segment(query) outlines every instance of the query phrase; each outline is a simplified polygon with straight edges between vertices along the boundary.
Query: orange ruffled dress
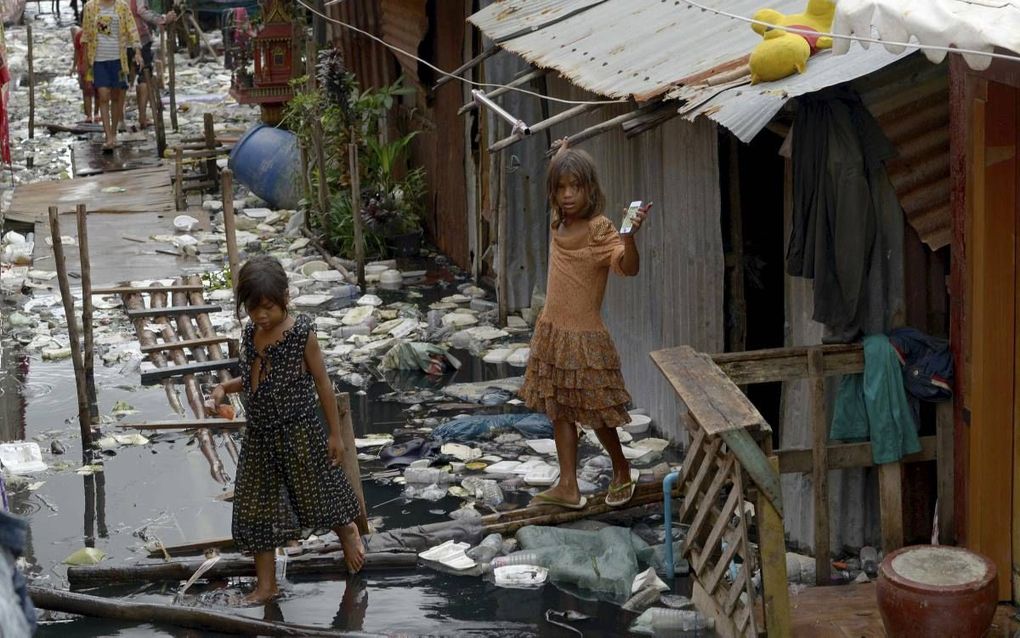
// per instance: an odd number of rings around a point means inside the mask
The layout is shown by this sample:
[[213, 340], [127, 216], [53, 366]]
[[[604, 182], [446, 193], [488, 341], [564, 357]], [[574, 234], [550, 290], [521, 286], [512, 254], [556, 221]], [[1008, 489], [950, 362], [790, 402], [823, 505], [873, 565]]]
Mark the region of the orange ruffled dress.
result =
[[543, 412], [554, 422], [568, 421], [590, 429], [619, 426], [631, 422], [627, 409], [631, 399], [626, 390], [616, 347], [601, 317], [601, 310], [609, 271], [623, 275], [620, 265], [624, 251], [623, 241], [611, 221], [602, 215], [589, 220], [588, 234], [565, 240], [554, 232], [550, 254], [546, 304], [537, 322], [531, 344], [531, 354], [520, 395], [529, 408]]

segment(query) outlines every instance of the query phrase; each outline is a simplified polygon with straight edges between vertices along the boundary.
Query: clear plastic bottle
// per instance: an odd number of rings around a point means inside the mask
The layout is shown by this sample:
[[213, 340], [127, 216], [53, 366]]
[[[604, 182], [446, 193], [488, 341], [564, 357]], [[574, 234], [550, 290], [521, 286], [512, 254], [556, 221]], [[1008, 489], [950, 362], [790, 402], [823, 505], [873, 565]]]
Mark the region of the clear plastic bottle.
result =
[[494, 569], [500, 567], [512, 565], [524, 565], [541, 566], [537, 553], [532, 551], [525, 550], [512, 553], [506, 556], [497, 557], [492, 560], [491, 564]]
[[874, 547], [866, 546], [860, 550], [860, 559], [862, 570], [871, 577], [877, 576], [879, 560], [878, 552]]
[[497, 556], [502, 548], [503, 540], [501, 534], [495, 533], [485, 537], [479, 545], [467, 551], [466, 555], [478, 562], [483, 563], [491, 562], [493, 558]]
[[343, 284], [330, 288], [328, 292], [332, 296], [337, 299], [347, 299], [356, 297], [360, 295], [360, 289], [355, 284]]
[[407, 483], [436, 484], [448, 484], [454, 482], [456, 477], [452, 474], [436, 468], [409, 468], [404, 472], [404, 477]]
[[696, 611], [672, 609], [657, 608], [652, 610], [651, 625], [655, 636], [676, 636], [678, 632], [696, 632], [714, 628], [714, 622], [706, 618]]

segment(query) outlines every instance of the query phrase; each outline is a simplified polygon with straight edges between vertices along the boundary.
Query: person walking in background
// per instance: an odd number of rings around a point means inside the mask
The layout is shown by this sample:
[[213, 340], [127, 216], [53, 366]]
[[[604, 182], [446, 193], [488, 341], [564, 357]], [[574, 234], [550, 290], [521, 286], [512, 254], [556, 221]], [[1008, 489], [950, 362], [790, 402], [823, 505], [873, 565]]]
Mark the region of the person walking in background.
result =
[[84, 8], [82, 24], [83, 32], [82, 40], [85, 45], [87, 70], [97, 91], [105, 137], [103, 152], [111, 152], [118, 144], [116, 137], [126, 91], [129, 68], [127, 54], [128, 48], [133, 48], [135, 62], [140, 68], [143, 64], [139, 36], [130, 7], [125, 0], [89, 0]]
[[77, 74], [79, 86], [82, 92], [82, 100], [86, 123], [92, 123], [99, 117], [99, 105], [95, 89], [89, 75], [86, 63], [86, 56], [85, 47], [82, 41], [84, 30], [77, 26], [73, 26], [71, 30], [74, 47], [74, 60], [69, 74], [73, 75]]
[[[172, 10], [164, 14], [160, 14], [152, 10], [148, 5], [148, 0], [130, 0], [130, 7], [136, 26], [141, 44], [142, 65], [134, 64], [132, 69], [136, 90], [136, 96], [138, 108], [138, 121], [140, 130], [147, 128], [151, 123], [147, 115], [150, 106], [149, 97], [150, 88], [147, 81], [145, 72], [148, 71], [151, 78], [153, 67], [153, 44], [152, 29], [174, 22], [176, 15]], [[135, 58], [133, 50], [128, 50], [128, 58]], [[153, 119], [157, 116], [157, 111], [153, 110]], [[120, 121], [125, 119], [122, 111]]]

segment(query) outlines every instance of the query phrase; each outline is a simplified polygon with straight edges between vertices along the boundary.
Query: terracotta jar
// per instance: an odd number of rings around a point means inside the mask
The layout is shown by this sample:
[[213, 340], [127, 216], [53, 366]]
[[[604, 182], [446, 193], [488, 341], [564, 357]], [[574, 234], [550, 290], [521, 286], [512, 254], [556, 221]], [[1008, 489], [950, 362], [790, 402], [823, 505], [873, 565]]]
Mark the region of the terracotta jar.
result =
[[978, 554], [959, 547], [923, 545], [903, 548], [887, 555], [881, 564], [877, 586], [878, 604], [886, 631], [891, 638], [930, 638], [936, 636], [959, 638], [981, 638], [991, 625], [997, 602], [997, 572], [994, 563]]

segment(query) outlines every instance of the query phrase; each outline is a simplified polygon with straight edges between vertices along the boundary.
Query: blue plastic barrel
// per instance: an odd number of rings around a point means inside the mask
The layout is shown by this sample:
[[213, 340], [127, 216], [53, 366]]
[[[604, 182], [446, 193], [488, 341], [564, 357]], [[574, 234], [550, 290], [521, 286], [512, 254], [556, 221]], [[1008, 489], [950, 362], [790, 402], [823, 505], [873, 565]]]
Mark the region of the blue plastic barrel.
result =
[[292, 132], [262, 124], [248, 130], [238, 141], [230, 153], [228, 165], [233, 172], [236, 181], [246, 186], [256, 195], [264, 200], [273, 208], [296, 209], [302, 196], [298, 139]]

